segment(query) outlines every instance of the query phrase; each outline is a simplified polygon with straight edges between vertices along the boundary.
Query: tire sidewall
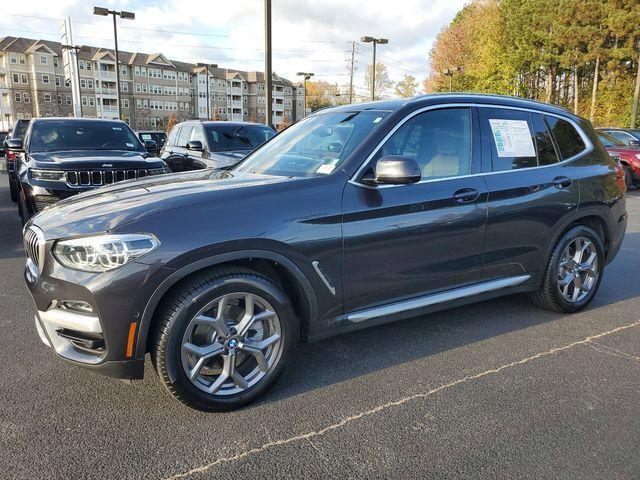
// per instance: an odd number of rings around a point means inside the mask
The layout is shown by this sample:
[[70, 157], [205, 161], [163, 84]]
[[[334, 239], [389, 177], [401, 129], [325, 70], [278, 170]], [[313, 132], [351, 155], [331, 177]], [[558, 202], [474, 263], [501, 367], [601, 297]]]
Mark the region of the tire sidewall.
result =
[[[577, 226], [565, 233], [559, 241], [552, 255], [549, 267], [549, 281], [553, 298], [561, 307], [566, 312], [575, 312], [583, 309], [592, 301], [598, 290], [604, 274], [604, 249], [602, 241], [597, 233], [591, 228], [584, 226]], [[578, 302], [574, 303], [566, 301], [560, 291], [557, 274], [562, 254], [565, 248], [578, 237], [585, 237], [592, 241], [596, 247], [598, 258], [598, 277], [595, 284], [587, 296]]]
[[[217, 279], [195, 292], [193, 296], [182, 303], [175, 311], [164, 344], [164, 368], [174, 368], [175, 378], [171, 385], [182, 396], [187, 397], [190, 404], [197, 408], [205, 410], [220, 410], [236, 408], [252, 401], [268, 389], [277, 378], [286, 362], [295, 338], [295, 319], [291, 305], [285, 295], [273, 284], [257, 276], [239, 275], [233, 278]], [[184, 333], [191, 319], [208, 303], [223, 295], [237, 292], [252, 293], [265, 299], [275, 310], [281, 323], [282, 343], [282, 350], [278, 361], [258, 383], [245, 391], [225, 396], [212, 396], [198, 389], [189, 379], [184, 371], [181, 358], [181, 346]]]

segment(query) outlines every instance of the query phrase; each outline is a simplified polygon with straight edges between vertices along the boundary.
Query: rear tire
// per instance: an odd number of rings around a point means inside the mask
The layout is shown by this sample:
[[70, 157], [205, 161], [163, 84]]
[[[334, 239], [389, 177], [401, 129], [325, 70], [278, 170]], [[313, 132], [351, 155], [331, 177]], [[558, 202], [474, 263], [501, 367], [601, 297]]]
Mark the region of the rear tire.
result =
[[582, 225], [569, 229], [558, 241], [547, 264], [542, 285], [538, 291], [531, 294], [532, 301], [542, 308], [555, 312], [564, 313], [573, 313], [584, 309], [593, 299], [599, 287], [603, 275], [604, 261], [604, 247], [600, 236], [592, 229]]
[[246, 268], [228, 267], [209, 270], [190, 277], [163, 302], [156, 317], [155, 327], [151, 333], [151, 359], [162, 383], [173, 397], [192, 408], [205, 411], [218, 411], [235, 409], [254, 401], [271, 387], [280, 374], [296, 341], [297, 323], [293, 309], [283, 290], [266, 276]]

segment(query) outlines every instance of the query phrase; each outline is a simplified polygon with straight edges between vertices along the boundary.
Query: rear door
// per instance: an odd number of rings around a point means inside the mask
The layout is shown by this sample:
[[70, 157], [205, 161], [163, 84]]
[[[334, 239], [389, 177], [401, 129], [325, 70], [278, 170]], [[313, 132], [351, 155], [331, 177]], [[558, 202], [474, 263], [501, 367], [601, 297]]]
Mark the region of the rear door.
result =
[[[553, 116], [542, 115], [533, 111], [495, 107], [479, 107], [479, 114], [483, 145], [483, 168], [488, 190], [488, 208], [485, 243], [484, 267], [480, 276], [481, 281], [514, 276], [527, 275], [533, 276], [545, 267], [547, 248], [563, 218], [578, 207], [579, 197], [579, 187], [575, 171], [570, 162], [564, 162], [585, 149], [585, 144], [570, 122]], [[562, 135], [567, 141], [564, 158], [554, 139], [554, 132]]]

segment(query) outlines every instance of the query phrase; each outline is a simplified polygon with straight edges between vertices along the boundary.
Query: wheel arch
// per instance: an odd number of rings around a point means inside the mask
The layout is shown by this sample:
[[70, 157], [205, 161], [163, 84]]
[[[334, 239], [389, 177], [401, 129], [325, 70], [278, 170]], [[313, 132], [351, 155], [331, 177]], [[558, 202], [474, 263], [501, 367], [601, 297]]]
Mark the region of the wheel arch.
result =
[[266, 250], [239, 250], [206, 257], [186, 265], [176, 270], [159, 285], [146, 303], [140, 322], [136, 344], [136, 357], [143, 357], [148, 351], [149, 332], [158, 307], [162, 299], [183, 280], [191, 275], [213, 267], [235, 265], [249, 268], [265, 275], [280, 284], [291, 301], [296, 314], [299, 318], [300, 324], [300, 337], [305, 339], [308, 325], [317, 317], [318, 306], [316, 294], [310, 282], [302, 270], [292, 261], [281, 254]]

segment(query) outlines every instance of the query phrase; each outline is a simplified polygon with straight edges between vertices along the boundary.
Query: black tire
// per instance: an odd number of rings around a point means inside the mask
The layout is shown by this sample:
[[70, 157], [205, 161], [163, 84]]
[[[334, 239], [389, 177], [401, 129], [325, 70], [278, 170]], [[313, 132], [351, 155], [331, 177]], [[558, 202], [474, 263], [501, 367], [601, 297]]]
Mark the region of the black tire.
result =
[[[172, 396], [189, 407], [204, 411], [220, 411], [236, 409], [254, 401], [271, 387], [281, 373], [297, 340], [297, 320], [292, 307], [286, 295], [278, 285], [264, 275], [249, 269], [238, 267], [223, 267], [195, 274], [182, 283], [169, 297], [163, 300], [155, 319], [150, 339], [150, 353], [152, 362], [163, 384]], [[278, 360], [257, 383], [238, 393], [230, 395], [214, 395], [206, 393], [197, 388], [188, 378], [181, 363], [181, 348], [183, 335], [191, 319], [207, 304], [220, 296], [236, 292], [244, 292], [258, 295], [268, 301], [274, 309], [280, 321], [282, 349]]]
[[[584, 309], [592, 300], [597, 292], [604, 273], [604, 247], [599, 234], [587, 226], [579, 225], [568, 230], [558, 241], [554, 248], [546, 267], [543, 282], [539, 290], [531, 294], [532, 301], [540, 307], [554, 312], [565, 313], [573, 313]], [[572, 303], [566, 300], [561, 293], [558, 283], [558, 271], [560, 260], [565, 248], [578, 237], [585, 237], [592, 241], [597, 253], [598, 275], [595, 283], [589, 292], [582, 300]]]
[[18, 190], [15, 184], [15, 181], [9, 175], [9, 183], [10, 197], [12, 202], [17, 203], [18, 201], [19, 196], [18, 194]]
[[630, 167], [625, 165], [623, 167], [625, 178], [625, 182], [627, 189], [628, 190], [629, 190], [634, 186], [633, 177], [632, 171]]
[[28, 207], [25, 196], [24, 197], [24, 192], [20, 191], [18, 194], [18, 213], [20, 217], [22, 226], [24, 226], [32, 216]]

